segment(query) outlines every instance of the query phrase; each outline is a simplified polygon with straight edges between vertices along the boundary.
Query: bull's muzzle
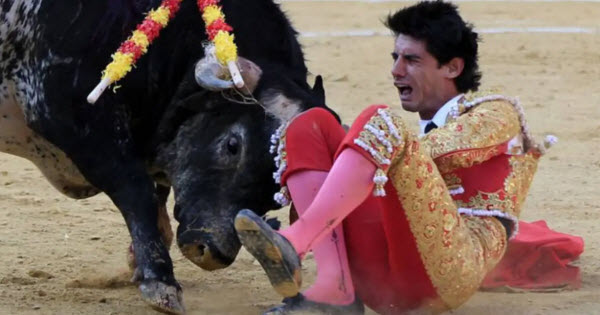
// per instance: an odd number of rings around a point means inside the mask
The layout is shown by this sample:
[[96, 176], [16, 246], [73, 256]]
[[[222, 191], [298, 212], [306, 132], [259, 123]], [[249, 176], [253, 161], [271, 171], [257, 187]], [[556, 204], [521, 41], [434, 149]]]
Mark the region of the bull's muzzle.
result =
[[218, 233], [213, 230], [205, 228], [200, 228], [196, 229], [186, 230], [178, 234], [177, 243], [183, 255], [192, 262], [203, 269], [208, 270], [212, 270], [221, 269], [226, 267], [233, 263], [241, 245], [236, 237], [232, 238], [227, 237], [228, 233], [222, 234]]
[[195, 264], [203, 269], [211, 271], [224, 268], [228, 266], [231, 262], [224, 262], [220, 259], [213, 256], [210, 249], [206, 245], [199, 243], [191, 243], [191, 244], [180, 245], [180, 250], [184, 256]]

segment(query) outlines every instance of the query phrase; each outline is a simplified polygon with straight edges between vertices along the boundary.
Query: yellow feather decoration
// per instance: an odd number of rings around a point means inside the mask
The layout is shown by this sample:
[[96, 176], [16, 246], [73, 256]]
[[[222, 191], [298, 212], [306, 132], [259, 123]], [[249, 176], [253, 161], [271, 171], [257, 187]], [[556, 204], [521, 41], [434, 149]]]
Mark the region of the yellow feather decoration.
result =
[[205, 8], [203, 13], [202, 16], [206, 26], [207, 26], [211, 24], [215, 21], [219, 19], [224, 19], [224, 15], [219, 7], [214, 5], [210, 5]]
[[228, 33], [220, 30], [213, 40], [215, 47], [215, 53], [217, 58], [221, 64], [226, 65], [228, 62], [237, 60], [237, 47], [234, 42], [234, 36]]
[[168, 24], [169, 20], [169, 16], [170, 12], [169, 9], [162, 6], [161, 5], [158, 9], [150, 11], [149, 15], [152, 20], [160, 24], [164, 27]]
[[135, 30], [132, 34], [130, 38], [130, 40], [136, 44], [137, 46], [141, 47], [142, 51], [145, 53], [147, 52], [147, 48], [150, 44], [147, 36], [144, 32], [137, 30]]
[[109, 78], [113, 83], [126, 75], [125, 74], [131, 70], [134, 56], [130, 53], [124, 54], [120, 52], [116, 52], [116, 53], [112, 55], [113, 61], [107, 66], [102, 78]]

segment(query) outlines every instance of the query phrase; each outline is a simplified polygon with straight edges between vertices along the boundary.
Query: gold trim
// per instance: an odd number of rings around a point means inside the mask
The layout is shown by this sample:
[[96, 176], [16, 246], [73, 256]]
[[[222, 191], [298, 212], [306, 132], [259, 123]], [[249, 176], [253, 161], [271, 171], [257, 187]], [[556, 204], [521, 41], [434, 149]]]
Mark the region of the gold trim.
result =
[[525, 200], [534, 175], [537, 169], [538, 161], [539, 156], [534, 153], [528, 153], [524, 155], [511, 156], [509, 160], [511, 171], [505, 180], [504, 184], [504, 188], [508, 196], [510, 196], [515, 202], [512, 208], [507, 209], [508, 213], [518, 217], [520, 214], [522, 206]]
[[[402, 130], [406, 130], [403, 120], [391, 113], [388, 109], [380, 108], [369, 120], [363, 127], [358, 136], [353, 142], [359, 146], [370, 154], [377, 163], [378, 166], [384, 170], [386, 170], [397, 150], [397, 147], [402, 147], [404, 144], [404, 136]], [[397, 130], [391, 130], [383, 116], [389, 117], [392, 127]], [[375, 133], [371, 130], [368, 128], [373, 128]]]
[[[451, 158], [459, 152], [468, 152], [468, 156], [475, 154], [471, 150], [489, 149], [491, 147], [495, 147], [508, 141], [519, 134], [521, 129], [518, 114], [510, 103], [503, 101], [493, 101], [483, 103], [469, 110], [444, 126], [431, 131], [421, 140], [427, 152], [435, 159], [442, 157]], [[480, 163], [480, 159], [464, 159], [459, 163], [452, 163], [444, 162], [449, 167], [467, 167], [476, 163]], [[463, 158], [463, 154], [458, 158]]]

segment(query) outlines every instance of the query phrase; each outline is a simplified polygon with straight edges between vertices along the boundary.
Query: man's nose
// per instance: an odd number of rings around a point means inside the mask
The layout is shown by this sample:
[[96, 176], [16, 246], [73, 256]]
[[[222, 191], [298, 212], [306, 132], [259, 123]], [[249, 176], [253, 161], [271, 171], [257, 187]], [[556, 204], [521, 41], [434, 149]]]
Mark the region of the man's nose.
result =
[[399, 77], [404, 77], [406, 74], [406, 64], [400, 59], [402, 58], [398, 58], [394, 63], [392, 68], [391, 73], [394, 78]]

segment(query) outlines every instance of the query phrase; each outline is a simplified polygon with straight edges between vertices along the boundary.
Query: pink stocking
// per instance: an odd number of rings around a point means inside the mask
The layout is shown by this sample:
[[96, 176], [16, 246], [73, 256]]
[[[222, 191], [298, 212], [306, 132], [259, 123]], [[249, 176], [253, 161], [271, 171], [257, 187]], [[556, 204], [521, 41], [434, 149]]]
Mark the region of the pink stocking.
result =
[[[306, 298], [313, 301], [332, 304], [348, 304], [354, 301], [354, 290], [349, 270], [342, 225], [337, 227], [322, 240], [314, 245], [312, 249], [317, 266], [317, 275], [315, 283], [303, 293]], [[324, 171], [301, 171], [291, 175], [287, 181], [294, 204], [299, 216], [303, 215], [314, 199], [326, 178], [328, 173]]]
[[376, 168], [370, 161], [357, 152], [351, 149], [346, 149], [339, 156], [329, 173], [318, 171], [306, 171], [293, 174], [288, 180], [287, 184], [300, 218], [291, 226], [281, 232], [293, 245], [299, 254], [303, 254], [312, 249], [317, 263], [317, 278], [315, 284], [303, 293], [310, 300], [332, 304], [348, 304], [354, 300], [354, 290], [349, 270], [341, 221], [367, 198], [373, 188], [373, 178]]

